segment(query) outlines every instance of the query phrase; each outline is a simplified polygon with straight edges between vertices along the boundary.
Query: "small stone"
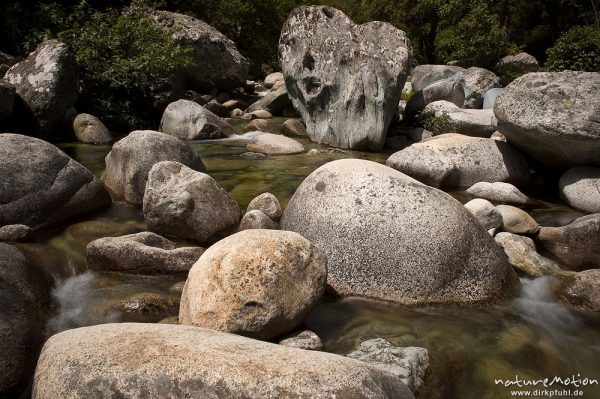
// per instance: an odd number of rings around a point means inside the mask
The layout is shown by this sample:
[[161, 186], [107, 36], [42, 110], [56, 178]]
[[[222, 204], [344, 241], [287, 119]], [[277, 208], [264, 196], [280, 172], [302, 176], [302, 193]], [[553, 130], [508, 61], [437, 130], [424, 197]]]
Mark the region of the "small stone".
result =
[[309, 330], [305, 330], [303, 331], [291, 334], [279, 342], [280, 345], [296, 348], [308, 350], [323, 350], [323, 344], [319, 336], [315, 333]]
[[267, 133], [254, 137], [252, 140], [247, 146], [247, 150], [251, 152], [257, 152], [272, 155], [287, 155], [301, 153], [305, 150], [303, 145], [295, 140], [282, 135]]
[[259, 210], [251, 210], [245, 214], [240, 223], [238, 231], [253, 229], [278, 229], [278, 224], [272, 220], [265, 214]]
[[540, 230], [540, 226], [538, 224], [531, 216], [521, 209], [508, 205], [499, 205], [495, 207], [502, 216], [502, 229], [507, 232], [517, 234], [535, 234]]
[[467, 210], [472, 213], [482, 226], [487, 230], [500, 227], [502, 224], [502, 217], [499, 212], [495, 209], [494, 205], [488, 201], [484, 199], [473, 199], [464, 205]]
[[276, 196], [272, 194], [267, 192], [260, 195], [254, 198], [249, 204], [247, 208], [247, 212], [254, 210], [258, 210], [262, 211], [265, 215], [274, 221], [279, 221], [281, 217], [282, 213], [282, 208]]

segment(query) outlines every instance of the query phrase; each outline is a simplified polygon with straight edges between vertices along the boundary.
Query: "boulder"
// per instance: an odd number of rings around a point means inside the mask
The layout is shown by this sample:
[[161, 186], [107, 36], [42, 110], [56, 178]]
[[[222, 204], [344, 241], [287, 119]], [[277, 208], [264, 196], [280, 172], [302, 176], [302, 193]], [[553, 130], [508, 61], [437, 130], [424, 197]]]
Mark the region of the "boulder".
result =
[[281, 128], [281, 133], [288, 136], [307, 136], [306, 129], [302, 121], [297, 119], [287, 119], [283, 124]]
[[468, 187], [478, 182], [485, 181], [491, 182], [502, 181], [507, 181], [517, 184], [524, 184], [529, 180], [530, 172], [527, 163], [523, 156], [506, 143], [491, 139], [477, 138], [456, 134], [444, 134], [422, 142], [414, 144], [390, 156], [386, 162], [387, 165], [421, 181], [426, 184], [437, 187]]
[[472, 304], [498, 301], [511, 295], [515, 275], [505, 256], [489, 235], [459, 202], [446, 193], [423, 184], [391, 168], [367, 160], [345, 159], [327, 163], [308, 176], [298, 188], [284, 211], [281, 222], [281, 229], [295, 231], [313, 242], [328, 255], [328, 284], [341, 296], [359, 296], [384, 300], [407, 305], [440, 304]]
[[263, 119], [255, 119], [251, 121], [244, 127], [243, 131], [246, 132], [266, 132], [270, 129], [270, 125], [268, 121]]
[[179, 162], [197, 171], [205, 171], [202, 161], [198, 155], [184, 142], [172, 136], [163, 133], [152, 131], [134, 131], [124, 138], [115, 143], [105, 159], [106, 167], [101, 179], [117, 198], [136, 205], [142, 204], [149, 172], [153, 165], [162, 161], [174, 161]]
[[183, 291], [179, 318], [180, 324], [200, 326], [266, 340], [288, 333], [300, 324], [320, 299], [324, 291], [327, 274], [327, 257], [309, 241], [298, 234], [292, 232], [272, 230], [245, 230], [222, 240], [209, 248], [191, 269]]
[[239, 231], [253, 229], [268, 229], [275, 230], [279, 228], [278, 224], [271, 219], [263, 212], [259, 210], [251, 210], [246, 213], [243, 217], [240, 223], [239, 227]]
[[416, 392], [423, 384], [423, 380], [429, 365], [429, 354], [427, 349], [419, 347], [399, 347], [395, 346], [388, 341], [382, 338], [376, 338], [361, 343], [356, 350], [348, 354], [347, 356], [373, 365], [378, 368], [396, 375], [412, 392]]
[[232, 41], [212, 27], [204, 22], [192, 17], [167, 11], [156, 11], [153, 18], [159, 26], [170, 31], [172, 36], [179, 44], [191, 46], [194, 50], [194, 57], [195, 65], [184, 71], [184, 76], [194, 86], [201, 88], [213, 84], [221, 90], [230, 90], [244, 85], [248, 76], [249, 66], [249, 61], [242, 56]]
[[566, 171], [561, 177], [559, 181], [559, 189], [561, 198], [573, 208], [588, 213], [600, 213], [600, 168], [590, 167], [575, 167]]
[[240, 205], [210, 176], [192, 169], [178, 162], [165, 161], [155, 164], [148, 174], [148, 181], [143, 201], [144, 218], [149, 229], [158, 233], [192, 240], [203, 243], [217, 240], [232, 233], [237, 229], [241, 215]]
[[596, 268], [600, 268], [600, 255], [597, 250], [600, 246], [600, 214], [594, 214], [579, 218], [565, 226], [559, 227], [542, 227], [537, 237], [537, 241], [544, 250], [551, 256], [563, 265], [569, 269], [577, 271]]
[[0, 122], [4, 121], [12, 116], [14, 107], [15, 99], [15, 87], [11, 84], [1, 79], [0, 80]]
[[53, 145], [42, 140], [22, 135], [5, 133], [0, 135], [0, 227], [8, 225], [20, 224], [36, 229], [57, 223], [76, 216], [98, 210], [110, 205], [110, 197], [100, 182], [91, 172]]
[[424, 115], [432, 115], [436, 118], [448, 118], [444, 122], [450, 125], [449, 127], [455, 132], [470, 136], [488, 138], [497, 130], [497, 121], [492, 109], [463, 109], [448, 101], [436, 101], [427, 105], [423, 111]]
[[305, 330], [295, 333], [291, 334], [279, 342], [280, 346], [281, 345], [293, 348], [297, 348], [307, 350], [323, 350], [323, 344], [319, 336], [315, 333], [309, 330]]
[[461, 72], [465, 71], [465, 69], [459, 66], [439, 65], [426, 64], [417, 66], [412, 70], [410, 80], [412, 84], [412, 91], [417, 92], [422, 90], [433, 83], [453, 76]]
[[266, 154], [269, 155], [280, 155], [297, 154], [305, 151], [304, 146], [296, 140], [278, 134], [264, 133], [252, 138], [251, 142], [247, 146], [247, 151]]
[[164, 324], [144, 324], [123, 323], [99, 325], [66, 331], [51, 337], [45, 345], [36, 370], [32, 399], [89, 397], [91, 391], [103, 397], [117, 396], [131, 398], [246, 398], [250, 399], [269, 398], [334, 398], [409, 399], [414, 397], [406, 386], [393, 375], [362, 362], [334, 354], [296, 349], [202, 328]]
[[482, 226], [486, 230], [488, 230], [500, 227], [502, 224], [502, 217], [498, 211], [495, 208], [492, 203], [484, 199], [477, 198], [470, 201], [464, 205], [467, 210], [472, 213]]
[[267, 111], [273, 115], [280, 115], [283, 109], [290, 104], [290, 100], [288, 96], [288, 91], [284, 85], [276, 90], [268, 92], [267, 94], [251, 105], [244, 111], [247, 113], [251, 113], [255, 111], [262, 110]]
[[471, 67], [461, 72], [464, 79], [465, 99], [464, 104], [465, 108], [480, 109], [483, 107], [484, 97], [487, 92], [491, 89], [498, 87], [501, 79], [492, 72], [486, 69], [477, 67]]
[[33, 265], [29, 261], [19, 249], [7, 244], [0, 243], [0, 305], [3, 309], [0, 313], [0, 358], [0, 397], [7, 398], [18, 398], [26, 391], [34, 372], [36, 361], [44, 340], [44, 330], [50, 309], [50, 298], [51, 280]]
[[181, 139], [197, 140], [200, 139], [213, 139], [231, 136], [238, 133], [232, 126], [210, 111], [206, 108], [192, 101], [186, 100], [179, 100], [168, 105], [163, 114], [160, 124], [159, 131]]
[[494, 237], [495, 241], [503, 248], [511, 264], [517, 269], [532, 277], [539, 277], [547, 275], [561, 276], [566, 274], [557, 263], [538, 254], [533, 240], [529, 238], [506, 232], [501, 232]]
[[344, 149], [360, 149], [377, 150], [383, 147], [388, 127], [395, 113], [412, 58], [411, 48], [405, 33], [386, 23], [376, 21], [357, 26], [343, 13], [335, 8], [324, 6], [301, 6], [292, 11], [282, 30], [279, 45], [279, 56], [289, 96], [295, 109], [299, 112], [306, 125], [307, 132], [311, 140]]
[[540, 226], [538, 224], [531, 216], [521, 209], [508, 205], [497, 205], [496, 210], [502, 215], [502, 229], [507, 232], [517, 234], [535, 234], [540, 230]]
[[279, 72], [275, 72], [266, 76], [264, 80], [264, 86], [269, 89], [273, 87], [276, 83], [280, 81], [284, 81], [284, 78], [283, 73]]
[[249, 113], [250, 117], [254, 120], [255, 119], [269, 119], [273, 118], [273, 116], [269, 111], [263, 110], [257, 110]]
[[530, 73], [517, 79], [507, 86], [504, 94], [497, 99], [493, 110], [498, 120], [498, 130], [507, 137], [509, 142], [541, 163], [554, 167], [563, 167], [579, 165], [600, 165], [600, 95], [600, 73], [567, 71], [552, 73]]
[[594, 269], [581, 272], [562, 280], [557, 289], [558, 296], [562, 301], [570, 304], [584, 311], [594, 313], [597, 315], [600, 314], [600, 269]]
[[524, 205], [533, 204], [536, 200], [531, 199], [526, 195], [521, 192], [518, 188], [511, 184], [502, 182], [496, 182], [492, 183], [486, 182], [478, 182], [466, 190], [466, 192], [478, 198], [485, 199], [494, 203], [496, 203], [522, 206]]
[[407, 103], [405, 109], [404, 114], [410, 116], [414, 115], [424, 109], [429, 104], [438, 101], [443, 101], [454, 104], [457, 109], [459, 109], [463, 107], [465, 99], [465, 93], [464, 80], [460, 79], [448, 78], [433, 83], [422, 90], [414, 94]]
[[12, 66], [3, 78], [16, 87], [16, 94], [28, 111], [35, 119], [35, 128], [42, 134], [50, 134], [61, 125], [66, 110], [75, 104], [79, 94], [79, 85], [78, 68], [75, 57], [67, 45], [56, 40], [49, 40], [43, 42], [24, 60]]
[[272, 194], [267, 192], [260, 195], [254, 198], [249, 204], [247, 208], [247, 212], [254, 210], [260, 210], [265, 214], [271, 219], [275, 221], [279, 221], [281, 217], [282, 213], [282, 208], [276, 196]]
[[505, 89], [503, 88], [492, 88], [485, 92], [483, 99], [483, 103], [482, 108], [485, 109], [493, 109], [497, 98], [502, 94], [504, 93]]
[[105, 144], [111, 142], [113, 138], [111, 133], [101, 120], [92, 115], [83, 113], [78, 115], [73, 122], [73, 130], [77, 138], [80, 142], [96, 144]]
[[109, 237], [97, 239], [88, 244], [86, 250], [86, 262], [89, 269], [93, 270], [150, 275], [159, 274], [186, 273], [204, 252], [204, 248], [196, 247], [188, 247], [176, 248], [175, 244], [167, 239], [151, 232], [143, 232], [119, 237]]
[[502, 58], [498, 63], [497, 67], [502, 73], [511, 75], [515, 76], [525, 74], [531, 72], [536, 72], [539, 70], [539, 66], [538, 62], [535, 57], [525, 52], [523, 52], [513, 55], [509, 55]]

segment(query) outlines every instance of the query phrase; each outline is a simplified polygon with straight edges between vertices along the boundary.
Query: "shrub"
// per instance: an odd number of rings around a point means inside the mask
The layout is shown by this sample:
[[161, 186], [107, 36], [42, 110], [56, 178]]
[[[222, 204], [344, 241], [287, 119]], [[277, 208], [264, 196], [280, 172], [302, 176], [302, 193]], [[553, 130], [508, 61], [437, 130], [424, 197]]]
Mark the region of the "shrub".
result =
[[446, 133], [450, 133], [455, 131], [454, 125], [447, 112], [444, 111], [440, 116], [437, 116], [433, 113], [420, 113], [418, 119], [419, 124], [426, 130], [431, 132], [432, 134], [437, 135]]
[[550, 70], [558, 71], [567, 70], [577, 70], [595, 72], [600, 72], [600, 29], [592, 26], [578, 26], [571, 29], [559, 37], [554, 46], [548, 49], [548, 57], [546, 65]]

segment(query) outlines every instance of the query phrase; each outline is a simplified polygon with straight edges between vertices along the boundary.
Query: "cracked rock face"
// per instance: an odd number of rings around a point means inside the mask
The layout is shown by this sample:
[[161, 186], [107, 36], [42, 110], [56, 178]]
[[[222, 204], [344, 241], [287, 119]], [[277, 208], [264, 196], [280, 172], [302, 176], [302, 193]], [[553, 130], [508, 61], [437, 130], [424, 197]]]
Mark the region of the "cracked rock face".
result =
[[79, 94], [79, 81], [77, 64], [73, 54], [67, 45], [56, 40], [49, 40], [42, 43], [24, 60], [11, 67], [5, 75], [5, 79], [16, 87], [16, 94], [36, 120], [39, 131], [44, 134], [49, 134], [60, 125], [67, 109], [75, 104]]
[[377, 150], [383, 147], [386, 132], [400, 98], [401, 92], [408, 73], [412, 52], [405, 33], [386, 23], [376, 21], [360, 25], [355, 24], [342, 12], [334, 8], [322, 6], [305, 6], [294, 9], [283, 27], [279, 45], [279, 56], [289, 96], [295, 109], [299, 112], [306, 124], [309, 137], [314, 141], [341, 148]]
[[34, 228], [38, 228], [84, 213], [101, 208], [110, 204], [110, 198], [100, 182], [91, 172], [53, 145], [42, 140], [22, 135], [5, 133], [0, 135], [0, 226], [20, 224]]

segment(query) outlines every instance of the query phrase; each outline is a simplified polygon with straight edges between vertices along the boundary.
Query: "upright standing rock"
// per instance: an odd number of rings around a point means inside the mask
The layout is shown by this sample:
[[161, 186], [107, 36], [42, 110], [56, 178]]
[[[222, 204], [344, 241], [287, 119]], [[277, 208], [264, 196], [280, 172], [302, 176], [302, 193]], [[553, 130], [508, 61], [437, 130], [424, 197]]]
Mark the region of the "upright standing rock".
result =
[[79, 95], [79, 81], [77, 64], [73, 54], [67, 45], [56, 40], [50, 40], [42, 43], [24, 60], [11, 67], [5, 75], [5, 79], [15, 86], [17, 95], [35, 118], [36, 126], [41, 133], [49, 134], [62, 123], [65, 112], [69, 107], [73, 106]]
[[309, 137], [314, 141], [342, 148], [376, 150], [382, 148], [388, 127], [395, 112], [408, 71], [412, 52], [406, 34], [387, 23], [377, 21], [357, 26], [342, 12], [334, 8], [323, 6], [304, 6], [294, 9], [283, 27], [279, 45], [279, 58], [282, 66], [289, 97], [306, 124]]

